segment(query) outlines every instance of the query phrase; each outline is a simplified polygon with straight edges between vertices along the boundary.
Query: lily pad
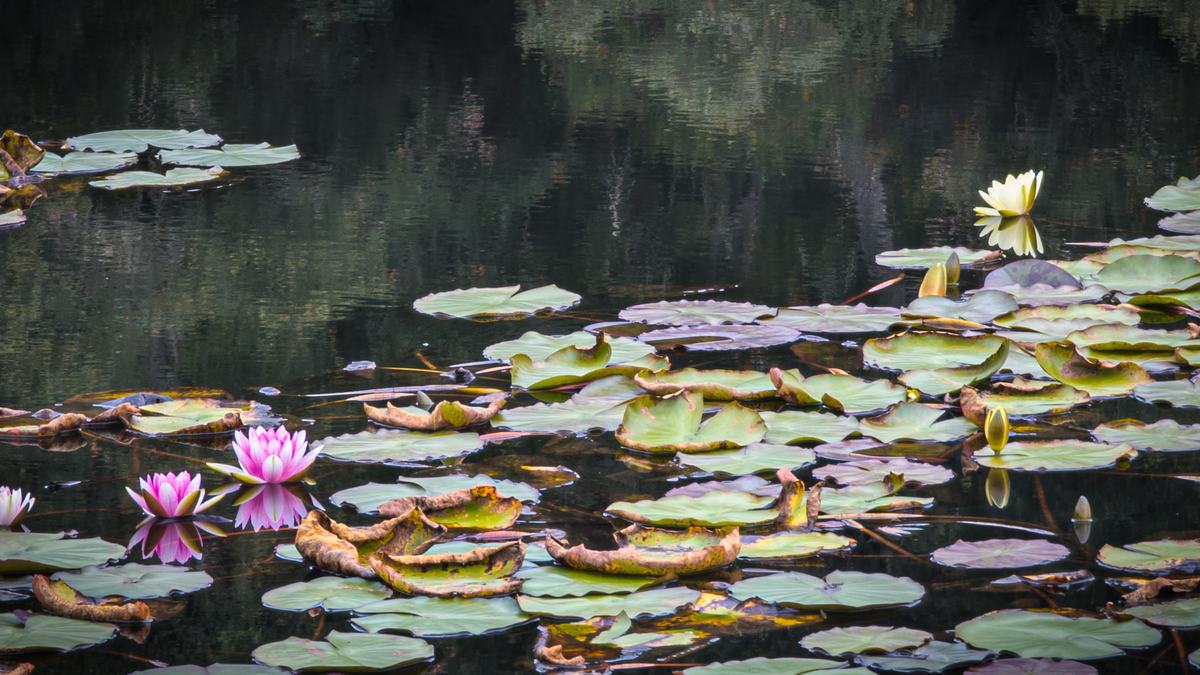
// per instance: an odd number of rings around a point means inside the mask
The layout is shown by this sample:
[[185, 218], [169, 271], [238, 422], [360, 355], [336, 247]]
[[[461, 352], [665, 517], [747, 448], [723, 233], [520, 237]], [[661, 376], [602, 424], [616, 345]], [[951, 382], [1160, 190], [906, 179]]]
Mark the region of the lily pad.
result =
[[1075, 406], [1090, 402], [1090, 396], [1085, 392], [1068, 385], [1055, 382], [1043, 382], [1017, 377], [1011, 383], [996, 382], [990, 391], [964, 387], [960, 393], [960, 405], [966, 418], [982, 427], [987, 409], [1003, 408], [1009, 417], [1019, 417], [1063, 413]]
[[0, 230], [13, 228], [26, 222], [27, 218], [23, 210], [18, 209], [15, 209], [4, 212], [0, 212]]
[[837, 570], [822, 578], [796, 572], [781, 572], [739, 581], [729, 586], [729, 594], [737, 599], [746, 600], [756, 597], [768, 602], [807, 610], [850, 611], [913, 606], [923, 598], [925, 592], [922, 585], [909, 578], [892, 576], [887, 574]]
[[957, 255], [962, 267], [976, 267], [1002, 258], [1002, 252], [993, 250], [978, 250], [962, 247], [939, 246], [923, 248], [907, 248], [879, 253], [875, 258], [876, 263], [883, 266], [898, 269], [926, 269], [938, 263], [945, 263], [952, 252]]
[[525, 548], [521, 542], [513, 541], [497, 546], [476, 548], [464, 553], [418, 554], [377, 554], [370, 559], [370, 564], [381, 580], [389, 586], [405, 594], [439, 597], [486, 597], [512, 594], [520, 587], [522, 581], [512, 576], [523, 563]]
[[866, 655], [860, 656], [856, 661], [874, 669], [891, 672], [941, 672], [947, 669], [980, 662], [993, 655], [990, 651], [973, 649], [963, 643], [956, 642], [930, 641], [914, 650], [907, 652], [894, 653], [880, 656]]
[[739, 555], [740, 559], [759, 560], [799, 559], [810, 557], [824, 552], [843, 551], [852, 548], [856, 543], [854, 539], [827, 532], [781, 532], [764, 536], [743, 536], [741, 551]]
[[965, 336], [951, 333], [933, 332], [907, 332], [885, 338], [873, 338], [866, 341], [863, 347], [864, 364], [871, 367], [895, 370], [936, 369], [963, 366], [978, 366], [986, 362], [1007, 342], [1004, 338], [988, 335]]
[[984, 289], [1004, 289], [1011, 286], [1028, 287], [1043, 285], [1054, 287], [1072, 287], [1078, 289], [1082, 288], [1082, 284], [1073, 276], [1053, 264], [1040, 260], [1031, 259], [1015, 261], [991, 272], [984, 278]]
[[702, 422], [704, 399], [701, 395], [686, 392], [666, 399], [658, 399], [648, 396], [636, 398], [626, 406], [622, 423], [616, 433], [616, 438], [622, 445], [647, 452], [697, 452], [745, 446], [762, 440], [767, 431], [767, 427], [757, 412], [734, 403], [723, 408], [717, 414]]
[[1185, 598], [1185, 599], [1127, 608], [1124, 612], [1156, 626], [1180, 629], [1191, 629], [1200, 627], [1200, 598]]
[[906, 385], [929, 395], [940, 395], [955, 391], [966, 385], [975, 383], [989, 378], [1006, 364], [1011, 346], [1010, 341], [1004, 340], [992, 355], [977, 365], [966, 365], [926, 369], [914, 369], [900, 375], [898, 379]]
[[959, 439], [976, 432], [977, 428], [965, 418], [955, 417], [939, 421], [947, 411], [918, 403], [900, 403], [882, 415], [862, 420], [859, 425], [862, 435], [887, 443], [903, 440], [945, 442]]
[[820, 512], [828, 514], [852, 514], [878, 512], [888, 512], [924, 508], [932, 504], [934, 500], [928, 497], [917, 497], [897, 494], [904, 485], [897, 480], [893, 485], [880, 480], [879, 482], [853, 484], [838, 488], [825, 488], [821, 494]]
[[830, 480], [841, 485], [848, 485], [881, 482], [891, 475], [902, 476], [904, 484], [919, 485], [934, 485], [946, 483], [955, 478], [953, 471], [937, 465], [919, 462], [913, 462], [903, 458], [885, 460], [871, 459], [861, 459], [820, 467], [813, 472], [813, 477], [822, 480]]
[[618, 317], [625, 321], [674, 326], [687, 326], [703, 324], [742, 323], [750, 323], [759, 318], [776, 314], [775, 308], [743, 302], [734, 302], [711, 300], [680, 300], [678, 301], [662, 301], [631, 306], [621, 311]]
[[635, 525], [619, 531], [614, 535], [618, 548], [611, 550], [590, 549], [581, 543], [568, 548], [567, 544], [552, 536], [547, 537], [545, 546], [549, 554], [558, 562], [574, 569], [611, 575], [673, 575], [680, 576], [703, 573], [729, 565], [737, 558], [740, 548], [740, 538], [738, 528], [715, 530], [693, 527], [683, 531], [658, 529]]
[[625, 404], [607, 400], [589, 401], [579, 401], [572, 399], [562, 403], [529, 405], [505, 410], [491, 420], [494, 427], [524, 432], [567, 433], [581, 434], [591, 431], [615, 431], [624, 417]]
[[924, 631], [906, 628], [896, 628], [888, 626], [851, 626], [834, 628], [810, 634], [801, 641], [801, 645], [806, 649], [831, 655], [854, 655], [872, 652], [890, 652], [902, 649], [919, 647], [932, 639], [932, 635]]
[[182, 665], [136, 671], [129, 675], [277, 675], [287, 672], [280, 669], [260, 665], [246, 664], [229, 664], [215, 663], [207, 666], [191, 665]]
[[1103, 324], [1117, 324], [1136, 326], [1140, 321], [1140, 314], [1136, 311], [1122, 307], [1092, 304], [1079, 304], [1063, 306], [1046, 305], [1035, 307], [1023, 307], [1017, 310], [995, 318], [993, 322], [997, 325], [1009, 328], [1036, 331], [1061, 339], [1072, 332]]
[[[587, 348], [595, 345], [596, 336], [586, 331], [578, 331], [561, 336], [547, 335], [533, 331], [522, 334], [519, 338], [490, 345], [483, 352], [484, 357], [493, 360], [508, 360], [518, 354], [523, 354], [534, 360], [544, 360], [551, 354], [567, 346]], [[606, 342], [611, 346], [610, 364], [629, 362], [651, 355], [656, 350], [651, 346], [628, 337], [609, 337]]]
[[354, 633], [331, 631], [325, 640], [319, 641], [293, 637], [259, 646], [251, 653], [254, 659], [264, 664], [299, 671], [343, 671], [374, 672], [395, 669], [414, 664], [432, 661], [435, 653], [433, 646], [422, 639], [374, 633]]
[[1169, 232], [1181, 234], [1194, 235], [1200, 234], [1200, 210], [1190, 211], [1192, 212], [1181, 213], [1177, 213], [1171, 216], [1161, 219], [1158, 224], [1159, 228]]
[[633, 375], [643, 370], [656, 371], [668, 369], [670, 363], [664, 358], [650, 356], [624, 364], [611, 365], [611, 348], [602, 335], [597, 337], [594, 346], [590, 348], [567, 346], [552, 353], [543, 360], [535, 360], [521, 353], [511, 358], [511, 378], [513, 386], [530, 390], [547, 389], [593, 381], [613, 375]]
[[720, 351], [752, 349], [769, 347], [791, 343], [802, 337], [798, 332], [785, 326], [766, 324], [728, 325], [707, 324], [664, 328], [645, 332], [638, 336], [638, 340], [654, 345], [661, 350], [665, 348], [680, 348], [686, 351]]
[[137, 163], [139, 157], [134, 153], [78, 152], [71, 152], [63, 156], [47, 152], [38, 164], [32, 168], [32, 172], [64, 175], [94, 173], [117, 170], [129, 167]]
[[989, 448], [979, 450], [971, 457], [979, 464], [990, 468], [1034, 472], [1091, 470], [1113, 466], [1119, 461], [1131, 460], [1137, 456], [1137, 451], [1128, 444], [1113, 445], [1073, 440], [1051, 440], [1047, 441], [1021, 441], [1008, 443], [998, 455]]
[[824, 404], [840, 413], [859, 414], [884, 409], [907, 398], [907, 389], [886, 379], [876, 380], [867, 380], [850, 375], [837, 373], [821, 374], [804, 378], [795, 370], [783, 371], [773, 368], [769, 374], [778, 389], [779, 395], [786, 400], [800, 404]]
[[985, 290], [974, 294], [964, 301], [957, 301], [941, 296], [929, 296], [918, 298], [902, 310], [908, 315], [927, 317], [940, 317], [959, 318], [978, 323], [987, 323], [999, 316], [1013, 312], [1019, 308], [1018, 303], [1009, 294], [999, 291]]
[[1090, 665], [1073, 660], [1047, 659], [1003, 658], [970, 668], [967, 672], [973, 675], [1097, 675], [1097, 669]]
[[140, 406], [141, 414], [133, 415], [129, 422], [129, 429], [143, 434], [157, 436], [196, 436], [228, 433], [243, 426], [268, 423], [272, 419], [268, 417], [269, 407], [253, 403], [234, 403], [206, 398], [191, 398], [167, 401]]
[[1136, 364], [1128, 362], [1109, 365], [1089, 359], [1081, 354], [1072, 344], [1064, 342], [1046, 342], [1036, 345], [1035, 358], [1043, 370], [1056, 380], [1086, 392], [1093, 397], [1120, 396], [1127, 394], [1139, 386], [1151, 382], [1152, 378], [1145, 370]]
[[704, 666], [694, 666], [683, 670], [684, 675], [868, 675], [873, 671], [863, 668], [843, 668], [844, 662], [824, 659], [784, 657], [777, 658], [755, 657], [750, 659], [712, 663]]
[[996, 652], [1010, 652], [1023, 657], [1043, 657], [1086, 660], [1122, 656], [1125, 649], [1147, 647], [1158, 643], [1161, 638], [1159, 632], [1137, 620], [1123, 621], [1085, 617], [1069, 617], [1051, 613], [1009, 609], [992, 612], [959, 624], [955, 629], [955, 635], [974, 646]]
[[266, 607], [279, 610], [299, 612], [317, 608], [330, 612], [350, 611], [362, 606], [391, 597], [391, 591], [380, 583], [362, 578], [352, 578], [333, 576], [324, 576], [309, 581], [293, 583], [269, 590], [262, 597], [262, 604]]
[[93, 187], [111, 190], [147, 187], [156, 187], [167, 188], [180, 187], [212, 181], [226, 173], [220, 166], [206, 169], [188, 168], [178, 168], [167, 170], [164, 174], [160, 174], [148, 171], [126, 171], [110, 175], [104, 178], [88, 182]]
[[77, 572], [60, 572], [53, 575], [53, 579], [62, 581], [83, 595], [93, 598], [115, 596], [131, 599], [147, 599], [194, 592], [211, 586], [213, 579], [208, 573], [174, 565], [144, 565], [137, 563], [128, 563], [121, 565], [105, 567], [89, 566]]
[[768, 428], [764, 439], [766, 443], [787, 444], [814, 441], [825, 443], [840, 441], [858, 430], [859, 422], [855, 418], [828, 413], [796, 411], [758, 413]]
[[518, 595], [517, 602], [524, 613], [567, 619], [584, 619], [596, 616], [617, 616], [623, 612], [633, 619], [673, 614], [680, 608], [694, 603], [700, 596], [700, 592], [682, 586], [665, 588], [657, 588], [618, 595], [590, 595], [582, 597], [553, 598]]
[[429, 315], [459, 318], [490, 317], [508, 317], [534, 314], [540, 311], [566, 309], [583, 300], [580, 295], [564, 290], [552, 284], [522, 291], [518, 285], [505, 287], [460, 289], [427, 295], [414, 301], [413, 306], [416, 311]]
[[971, 569], [1000, 569], [1030, 567], [1058, 561], [1068, 556], [1070, 552], [1066, 547], [1049, 541], [1037, 539], [990, 539], [970, 542], [959, 540], [953, 544], [933, 551], [930, 556], [932, 561], [942, 566]]
[[381, 505], [390, 501], [407, 497], [444, 495], [455, 491], [480, 485], [494, 485], [500, 494], [530, 502], [537, 502], [540, 496], [536, 489], [524, 483], [492, 478], [484, 474], [474, 475], [452, 474], [444, 476], [408, 476], [395, 483], [369, 483], [335, 492], [330, 498], [331, 503], [341, 506], [352, 506], [361, 513], [376, 513]]
[[218, 149], [184, 149], [159, 151], [159, 159], [161, 163], [188, 166], [213, 167], [240, 167], [269, 165], [282, 163], [298, 159], [300, 154], [295, 144], [277, 147], [263, 142], [255, 144], [225, 144]]
[[772, 498], [739, 491], [715, 490], [696, 496], [678, 495], [634, 502], [617, 501], [606, 507], [606, 512], [633, 522], [652, 525], [672, 527], [724, 527], [738, 525], [747, 526], [772, 522], [777, 516], [776, 510], [767, 508], [772, 502]]
[[1097, 562], [1103, 566], [1124, 571], [1143, 574], [1163, 575], [1173, 572], [1193, 573], [1200, 569], [1200, 539], [1193, 540], [1189, 539], [1179, 540], [1164, 539], [1153, 541], [1145, 541], [1118, 547], [1110, 545], [1104, 545], [1097, 554]]
[[1096, 440], [1113, 445], [1128, 444], [1140, 450], [1174, 452], [1200, 450], [1200, 425], [1182, 425], [1174, 420], [1166, 419], [1150, 424], [1137, 420], [1125, 419], [1100, 425], [1092, 431], [1092, 435]]
[[685, 368], [666, 372], [638, 374], [634, 379], [640, 387], [654, 395], [664, 396], [685, 391], [701, 395], [705, 401], [714, 401], [753, 400], [774, 397], [775, 388], [766, 372], [715, 369], [711, 370], [701, 370], [693, 368]]
[[1176, 407], [1192, 408], [1200, 407], [1200, 385], [1193, 379], [1177, 380], [1150, 382], [1140, 384], [1132, 390], [1134, 397], [1150, 403], [1164, 402]]
[[522, 595], [540, 597], [579, 597], [595, 594], [622, 594], [635, 592], [657, 584], [658, 576], [616, 574], [574, 569], [557, 565], [550, 565], [523, 570], [517, 574], [526, 580], [521, 589]]
[[368, 431], [326, 438], [321, 443], [321, 455], [339, 461], [394, 464], [438, 460], [466, 455], [483, 447], [483, 443], [477, 433], [448, 431], [427, 433], [392, 430]]
[[1161, 211], [1190, 211], [1200, 209], [1200, 176], [1192, 179], [1180, 177], [1174, 185], [1169, 184], [1160, 188], [1152, 195], [1145, 199], [1146, 206]]
[[18, 653], [52, 651], [65, 652], [107, 641], [117, 634], [117, 627], [111, 624], [38, 614], [23, 619], [12, 613], [0, 614], [0, 653]]
[[1193, 258], [1176, 255], [1155, 256], [1149, 255], [1134, 255], [1119, 259], [1107, 265], [1097, 273], [1097, 280], [1110, 289], [1126, 293], [1150, 293], [1186, 290], [1200, 282], [1196, 277], [1200, 272], [1200, 261]]
[[67, 146], [74, 150], [90, 150], [98, 152], [128, 152], [143, 153], [151, 146], [164, 149], [203, 148], [218, 145], [223, 141], [218, 135], [206, 133], [202, 130], [131, 129], [92, 133], [68, 138], [66, 142]]
[[816, 458], [812, 450], [794, 446], [764, 443], [755, 443], [744, 447], [731, 450], [700, 453], [678, 453], [677, 458], [678, 463], [720, 476], [738, 476], [769, 472], [773, 473], [781, 468], [798, 469], [815, 463]]
[[854, 306], [822, 304], [814, 306], [781, 307], [775, 317], [761, 321], [765, 325], [781, 325], [798, 331], [817, 333], [871, 333], [884, 332], [892, 325], [902, 320], [900, 310], [892, 307], [872, 307], [861, 303]]
[[384, 600], [356, 608], [357, 615], [352, 621], [352, 625], [368, 633], [397, 632], [428, 638], [440, 638], [491, 635], [531, 622], [534, 618], [522, 612], [515, 599], [511, 597], [481, 598], [439, 598], [416, 596]]
[[500, 496], [495, 485], [477, 485], [441, 495], [419, 495], [400, 498], [383, 504], [378, 508], [382, 516], [388, 517], [405, 515], [413, 507], [420, 509], [430, 520], [450, 529], [463, 530], [501, 530], [509, 528], [517, 521], [523, 509], [521, 501], [517, 498]]
[[77, 569], [93, 565], [101, 565], [125, 556], [125, 547], [96, 538], [78, 539], [66, 539], [64, 533], [40, 533], [0, 530], [0, 574], [23, 574]]
[[[1055, 286], [1042, 283], [1029, 286], [1011, 285], [992, 288], [990, 290], [1001, 291], [1007, 293], [1022, 306], [1034, 307], [1043, 306], [1059, 306], [1098, 302], [1106, 297], [1110, 291], [1105, 287], [1099, 284], [1090, 284], [1082, 288], [1072, 285]], [[976, 291], [966, 291], [967, 296], [972, 294]]]

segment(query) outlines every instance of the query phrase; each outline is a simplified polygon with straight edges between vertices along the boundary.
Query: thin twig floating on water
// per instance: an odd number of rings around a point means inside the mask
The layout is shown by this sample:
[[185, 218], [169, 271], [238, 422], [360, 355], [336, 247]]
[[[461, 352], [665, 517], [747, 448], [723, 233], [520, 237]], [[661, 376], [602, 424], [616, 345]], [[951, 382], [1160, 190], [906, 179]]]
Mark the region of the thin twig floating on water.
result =
[[839, 304], [847, 305], [874, 293], [889, 287], [898, 283], [904, 279], [905, 275], [900, 274], [876, 285], [863, 292], [841, 301]]

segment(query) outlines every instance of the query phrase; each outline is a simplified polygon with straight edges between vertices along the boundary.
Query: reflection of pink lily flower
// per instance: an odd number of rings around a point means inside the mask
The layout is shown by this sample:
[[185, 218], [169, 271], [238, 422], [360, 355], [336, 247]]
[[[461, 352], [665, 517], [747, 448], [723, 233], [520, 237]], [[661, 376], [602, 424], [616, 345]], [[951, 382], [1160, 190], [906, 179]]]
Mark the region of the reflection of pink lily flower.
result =
[[203, 502], [205, 492], [201, 487], [201, 478], [199, 474], [193, 476], [184, 470], [176, 474], [166, 473], [157, 473], [139, 479], [140, 492], [136, 492], [130, 487], [125, 488], [131, 497], [148, 515], [163, 518], [185, 517], [201, 513], [219, 501], [223, 494]]
[[202, 557], [202, 546], [203, 542], [201, 531], [218, 536], [224, 536], [224, 532], [218, 527], [203, 520], [165, 521], [152, 517], [142, 521], [129, 544], [128, 549], [132, 549], [140, 543], [142, 559], [158, 557], [160, 561], [166, 564], [176, 563], [183, 564], [194, 558], [198, 560]]
[[24, 494], [20, 488], [13, 489], [7, 486], [0, 486], [0, 526], [7, 527], [17, 526], [32, 508], [36, 500], [30, 495]]
[[309, 510], [303, 499], [285, 486], [279, 485], [253, 486], [249, 495], [239, 496], [237, 501], [238, 511], [235, 520], [235, 527], [244, 528], [248, 524], [255, 532], [268, 527], [273, 530], [296, 527]]
[[300, 480], [319, 454], [319, 447], [306, 453], [308, 446], [304, 429], [291, 435], [282, 425], [273, 429], [258, 427], [250, 429], [248, 436], [239, 431], [235, 433], [233, 445], [240, 467], [217, 463], [207, 464], [214, 470], [243, 482], [254, 484], [286, 483]]

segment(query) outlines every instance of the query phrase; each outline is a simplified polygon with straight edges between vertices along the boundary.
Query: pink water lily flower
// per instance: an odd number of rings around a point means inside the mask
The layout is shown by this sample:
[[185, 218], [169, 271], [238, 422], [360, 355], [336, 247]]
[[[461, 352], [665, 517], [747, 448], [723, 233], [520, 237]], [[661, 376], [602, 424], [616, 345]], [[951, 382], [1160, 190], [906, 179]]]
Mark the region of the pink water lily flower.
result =
[[156, 557], [165, 564], [184, 564], [193, 559], [201, 559], [203, 555], [203, 539], [202, 532], [220, 537], [226, 536], [224, 531], [214, 524], [208, 523], [201, 519], [180, 521], [176, 520], [165, 521], [152, 517], [145, 520], [140, 524], [128, 546], [129, 551], [140, 545], [143, 560]]
[[17, 526], [32, 508], [36, 500], [32, 496], [23, 492], [20, 488], [14, 489], [7, 486], [0, 486], [0, 526], [9, 527]]
[[245, 489], [256, 491], [247, 500], [239, 498], [235, 526], [242, 529], [248, 525], [255, 531], [267, 528], [274, 530], [296, 527], [309, 511], [309, 507], [301, 497], [282, 485], [261, 485]]
[[248, 436], [236, 431], [233, 445], [240, 467], [217, 463], [207, 464], [214, 470], [243, 482], [253, 484], [284, 483], [300, 480], [319, 454], [319, 446], [307, 453], [308, 445], [304, 429], [291, 435], [282, 425], [273, 429], [261, 427], [250, 428]]
[[177, 473], [157, 473], [139, 479], [140, 491], [135, 491], [131, 488], [126, 488], [132, 499], [149, 515], [161, 518], [171, 518], [192, 516], [203, 512], [221, 500], [224, 495], [219, 495], [204, 502], [205, 492], [201, 485], [201, 475], [194, 476], [184, 471]]

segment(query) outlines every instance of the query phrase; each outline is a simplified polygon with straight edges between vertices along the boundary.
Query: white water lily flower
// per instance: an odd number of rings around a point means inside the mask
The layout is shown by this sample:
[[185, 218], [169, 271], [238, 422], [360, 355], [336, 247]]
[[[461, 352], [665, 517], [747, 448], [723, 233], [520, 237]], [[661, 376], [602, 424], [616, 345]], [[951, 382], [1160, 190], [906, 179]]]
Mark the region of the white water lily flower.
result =
[[1004, 183], [993, 181], [992, 185], [986, 192], [980, 191], [980, 195], [989, 207], [974, 207], [975, 214], [981, 216], [994, 216], [1009, 217], [1025, 215], [1030, 212], [1040, 191], [1044, 172], [1031, 170], [1016, 176], [1008, 175]]
[[11, 527], [18, 524], [32, 508], [36, 500], [30, 495], [24, 494], [20, 488], [14, 489], [7, 486], [0, 486], [0, 526]]

